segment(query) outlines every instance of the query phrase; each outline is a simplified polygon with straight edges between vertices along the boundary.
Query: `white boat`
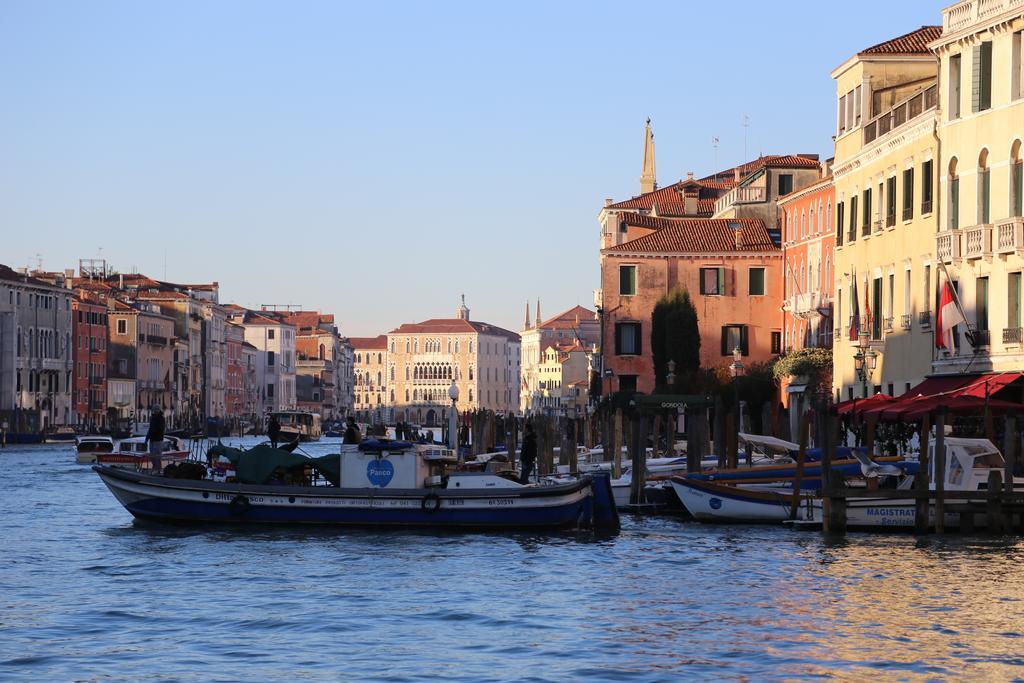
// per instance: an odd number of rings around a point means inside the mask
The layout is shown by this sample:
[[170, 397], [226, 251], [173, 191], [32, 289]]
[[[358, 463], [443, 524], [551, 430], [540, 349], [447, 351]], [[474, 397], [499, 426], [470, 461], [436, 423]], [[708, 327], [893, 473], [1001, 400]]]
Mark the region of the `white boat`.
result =
[[44, 443], [68, 443], [76, 441], [77, 433], [72, 426], [57, 426], [45, 430], [43, 435]]
[[[979, 491], [977, 500], [968, 501], [956, 500], [956, 504], [985, 502], [989, 473], [994, 469], [1003, 473], [1005, 466], [1005, 461], [1001, 453], [989, 439], [947, 437], [945, 439], [946, 465], [944, 487], [945, 491]], [[894, 527], [912, 528], [915, 524], [916, 503], [914, 499], [873, 499], [869, 497], [847, 499], [846, 512], [847, 528]], [[929, 490], [935, 491], [934, 436], [929, 442]], [[811, 501], [811, 513], [809, 521], [821, 524], [823, 503], [821, 499], [816, 498]], [[960, 524], [959, 513], [947, 513], [944, 520], [946, 528], [958, 528]], [[985, 525], [985, 515], [975, 515], [975, 526], [982, 529]], [[1024, 486], [1024, 478], [1014, 477], [1014, 488]], [[935, 505], [929, 509], [929, 523], [935, 522]], [[908, 489], [913, 485], [910, 477], [900, 488]]]
[[80, 464], [91, 464], [96, 462], [97, 455], [102, 454], [107, 454], [113, 452], [115, 445], [113, 438], [105, 435], [83, 435], [76, 438], [76, 462]]
[[301, 442], [319, 441], [322, 435], [320, 414], [301, 411], [280, 411], [272, 413], [280, 425], [280, 431], [279, 442], [288, 442], [297, 439]]
[[[139, 469], [152, 469], [152, 459], [149, 452], [149, 443], [145, 437], [131, 437], [120, 441], [116, 450], [110, 453], [103, 453], [97, 454], [95, 462], [100, 464]], [[188, 458], [189, 452], [179, 437], [165, 436], [163, 443], [163, 451], [161, 455], [161, 468], [173, 462], [179, 462]]]

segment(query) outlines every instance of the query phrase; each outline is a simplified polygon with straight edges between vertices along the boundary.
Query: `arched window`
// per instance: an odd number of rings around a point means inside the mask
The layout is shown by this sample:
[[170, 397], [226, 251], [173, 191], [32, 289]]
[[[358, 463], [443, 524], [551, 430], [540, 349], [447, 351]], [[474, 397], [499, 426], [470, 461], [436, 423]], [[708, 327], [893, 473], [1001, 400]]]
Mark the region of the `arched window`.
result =
[[468, 393], [469, 399], [468, 399], [470, 403], [472, 403], [474, 399], [473, 396], [473, 390], [474, 389], [470, 388]]
[[405, 379], [408, 381], [410, 378], [410, 369], [408, 365], [405, 368]]
[[810, 209], [809, 230], [809, 234], [813, 234], [816, 230], [815, 215], [815, 210], [813, 206]]
[[1009, 215], [1016, 217], [1024, 216], [1024, 159], [1022, 159], [1022, 141], [1018, 139], [1011, 145], [1010, 160], [1010, 172]]
[[831, 234], [833, 226], [832, 222], [833, 218], [832, 203], [830, 198], [827, 204], [826, 224], [826, 230]]
[[978, 196], [977, 219], [977, 224], [986, 224], [990, 223], [991, 212], [990, 211], [991, 187], [991, 170], [988, 163], [988, 158], [989, 154], [987, 149], [983, 149], [979, 155], [978, 164]]
[[390, 373], [390, 380], [393, 381], [395, 380], [395, 367], [391, 366], [389, 371]]
[[460, 344], [459, 340], [456, 340], [455, 343], [455, 353], [458, 354], [459, 352]]
[[409, 353], [411, 349], [410, 346], [410, 341], [408, 340], [406, 340], [406, 353]]
[[474, 370], [473, 365], [469, 366], [469, 371], [468, 376], [469, 380], [473, 380], [474, 378]]
[[377, 385], [381, 387], [382, 381], [382, 375], [380, 371], [378, 371], [377, 374]]
[[393, 355], [395, 352], [395, 348], [396, 346], [394, 341], [392, 340], [390, 343], [390, 351]]
[[406, 389], [405, 392], [405, 401], [408, 403], [410, 399], [410, 393], [408, 389]]
[[380, 364], [382, 363], [382, 355], [383, 354], [379, 353], [377, 355], [377, 363]]

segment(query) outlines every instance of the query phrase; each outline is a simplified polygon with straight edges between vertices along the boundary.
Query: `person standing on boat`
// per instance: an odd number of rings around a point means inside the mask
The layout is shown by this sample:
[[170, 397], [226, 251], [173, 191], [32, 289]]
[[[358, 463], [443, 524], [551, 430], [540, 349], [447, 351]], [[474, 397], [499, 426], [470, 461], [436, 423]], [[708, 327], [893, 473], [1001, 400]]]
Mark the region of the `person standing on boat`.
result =
[[359, 430], [353, 417], [349, 416], [347, 422], [347, 426], [344, 434], [343, 441], [344, 444], [357, 444], [361, 442]]
[[281, 430], [281, 426], [275, 415], [271, 415], [267, 428], [267, 434], [273, 448], [277, 448], [277, 445]]
[[536, 437], [530, 422], [526, 422], [520, 457], [521, 469], [520, 484], [529, 484], [529, 477], [533, 470], [536, 462], [537, 454], [537, 444]]
[[153, 472], [159, 472], [161, 467], [161, 458], [164, 444], [165, 426], [165, 419], [163, 415], [162, 410], [158, 405], [153, 407], [150, 422], [146, 437], [151, 460], [151, 464]]

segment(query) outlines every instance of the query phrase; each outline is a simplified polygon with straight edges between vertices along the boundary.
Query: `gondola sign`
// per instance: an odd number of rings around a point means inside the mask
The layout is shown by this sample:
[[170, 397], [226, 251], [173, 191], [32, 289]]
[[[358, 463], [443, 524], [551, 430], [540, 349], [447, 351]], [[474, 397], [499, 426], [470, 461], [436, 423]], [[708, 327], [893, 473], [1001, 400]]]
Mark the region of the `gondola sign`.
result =
[[376, 487], [386, 487], [390, 482], [394, 475], [394, 466], [388, 459], [374, 459], [368, 462], [367, 467], [367, 477], [371, 484]]

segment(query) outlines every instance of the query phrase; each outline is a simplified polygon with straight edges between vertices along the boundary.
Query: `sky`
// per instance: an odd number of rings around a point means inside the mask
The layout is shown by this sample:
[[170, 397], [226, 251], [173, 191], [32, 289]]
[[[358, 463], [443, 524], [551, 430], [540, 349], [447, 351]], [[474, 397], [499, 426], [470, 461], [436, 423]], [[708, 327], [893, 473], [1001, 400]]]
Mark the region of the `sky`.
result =
[[831, 153], [836, 101], [830, 71], [859, 50], [925, 25], [941, 23], [940, 2], [861, 0], [853, 12], [829, 2], [794, 0], [785, 3], [421, 2], [64, 2], [4, 0], [0, 10], [0, 264], [58, 269], [75, 268], [80, 258], [105, 258], [113, 268], [177, 282], [220, 282], [221, 301], [250, 306], [290, 304], [334, 313], [343, 334], [360, 337], [384, 333], [405, 322], [452, 316], [463, 293], [474, 319], [521, 330], [526, 302], [540, 299], [544, 318], [577, 304], [591, 307], [598, 285], [599, 213], [605, 197], [624, 199], [639, 193], [644, 119], [653, 119], [659, 185], [735, 165], [749, 158], [765, 153]]

